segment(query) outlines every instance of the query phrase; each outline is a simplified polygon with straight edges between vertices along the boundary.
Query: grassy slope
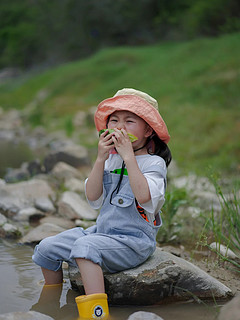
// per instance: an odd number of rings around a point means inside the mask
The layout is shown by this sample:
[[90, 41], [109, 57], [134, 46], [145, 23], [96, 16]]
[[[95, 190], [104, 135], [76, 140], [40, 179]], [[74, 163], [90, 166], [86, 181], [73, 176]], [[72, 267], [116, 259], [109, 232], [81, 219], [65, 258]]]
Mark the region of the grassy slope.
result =
[[[200, 39], [184, 43], [163, 43], [156, 46], [106, 49], [85, 60], [66, 64], [30, 78], [15, 80], [0, 86], [0, 105], [4, 108], [23, 108], [34, 101], [33, 110], [47, 125], [54, 119], [63, 118], [72, 115], [79, 110], [85, 110], [105, 98], [111, 96], [119, 89], [125, 87], [133, 87], [147, 92], [155, 97], [159, 101], [160, 111], [168, 126], [172, 138], [170, 145], [173, 155], [181, 167], [187, 171], [192, 170], [204, 175], [209, 165], [219, 171], [239, 173], [240, 146], [240, 40], [240, 33], [213, 39]], [[45, 97], [41, 99], [40, 91]]]

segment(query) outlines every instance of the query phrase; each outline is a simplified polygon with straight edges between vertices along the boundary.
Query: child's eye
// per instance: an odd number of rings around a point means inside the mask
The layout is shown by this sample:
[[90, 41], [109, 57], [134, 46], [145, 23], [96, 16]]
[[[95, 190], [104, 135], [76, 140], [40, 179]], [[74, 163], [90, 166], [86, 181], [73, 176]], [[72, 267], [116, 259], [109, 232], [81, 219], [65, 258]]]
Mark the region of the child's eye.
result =
[[110, 119], [110, 122], [117, 122], [117, 120], [115, 119]]

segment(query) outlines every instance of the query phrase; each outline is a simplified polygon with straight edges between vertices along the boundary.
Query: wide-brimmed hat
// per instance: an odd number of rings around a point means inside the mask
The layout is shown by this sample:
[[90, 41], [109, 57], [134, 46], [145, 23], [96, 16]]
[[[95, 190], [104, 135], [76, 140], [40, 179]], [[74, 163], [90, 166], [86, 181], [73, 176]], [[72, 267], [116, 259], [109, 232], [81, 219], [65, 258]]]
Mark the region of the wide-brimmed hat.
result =
[[156, 100], [147, 94], [143, 92], [134, 89], [130, 89], [126, 88], [118, 91], [113, 97], [103, 100], [98, 106], [94, 119], [97, 131], [99, 131], [106, 128], [107, 122], [109, 115], [116, 111], [129, 111], [135, 114], [147, 122], [152, 128], [161, 140], [168, 144], [170, 137], [167, 127], [158, 110], [158, 104]]

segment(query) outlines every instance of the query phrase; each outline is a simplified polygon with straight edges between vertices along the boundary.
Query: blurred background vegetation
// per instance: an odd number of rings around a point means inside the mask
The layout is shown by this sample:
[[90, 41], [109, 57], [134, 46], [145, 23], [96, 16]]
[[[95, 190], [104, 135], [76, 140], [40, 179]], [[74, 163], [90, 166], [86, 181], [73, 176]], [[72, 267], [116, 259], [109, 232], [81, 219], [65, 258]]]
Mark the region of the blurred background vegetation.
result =
[[[50, 0], [0, 0], [0, 69], [11, 68], [16, 76], [7, 78], [0, 82], [0, 106], [4, 109], [16, 108], [22, 110], [31, 106], [28, 120], [33, 126], [42, 125], [53, 131], [53, 123], [59, 118], [58, 126], [65, 128], [70, 136], [73, 132], [72, 120], [78, 110], [87, 110], [103, 99], [110, 96], [123, 87], [131, 87], [148, 92], [158, 100], [161, 113], [167, 124], [172, 138], [170, 145], [174, 158], [179, 166], [187, 172], [194, 171], [199, 174], [205, 174], [209, 166], [220, 172], [235, 177], [240, 169], [240, 89], [240, 2], [236, 0], [131, 0], [101, 0]], [[84, 138], [79, 142], [84, 144]]]
[[74, 60], [87, 56], [106, 46], [133, 45], [151, 44], [164, 40], [180, 41], [201, 36], [219, 36], [220, 34], [240, 31], [240, 2], [236, 0], [133, 0], [119, 0], [115, 1], [107, 0], [50, 0], [1, 0], [0, 5], [0, 67], [15, 66], [26, 68], [37, 64], [50, 65], [65, 61]]

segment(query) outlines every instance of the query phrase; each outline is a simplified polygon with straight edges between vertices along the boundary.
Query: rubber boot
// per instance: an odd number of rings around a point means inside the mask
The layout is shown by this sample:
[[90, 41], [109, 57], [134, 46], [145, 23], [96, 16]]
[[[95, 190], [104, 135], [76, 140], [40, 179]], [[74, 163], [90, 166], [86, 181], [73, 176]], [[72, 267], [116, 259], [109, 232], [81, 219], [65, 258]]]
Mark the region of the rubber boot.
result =
[[63, 283], [58, 284], [48, 285], [43, 285], [42, 291], [40, 295], [40, 297], [38, 301], [35, 305], [32, 306], [31, 310], [40, 312], [50, 316], [56, 316], [60, 311], [60, 298], [61, 296]]
[[80, 320], [85, 319], [107, 319], [109, 314], [109, 311], [107, 298], [107, 294], [103, 293], [96, 293], [98, 294], [85, 295], [79, 296], [75, 298], [77, 305], [80, 318], [79, 317]]

